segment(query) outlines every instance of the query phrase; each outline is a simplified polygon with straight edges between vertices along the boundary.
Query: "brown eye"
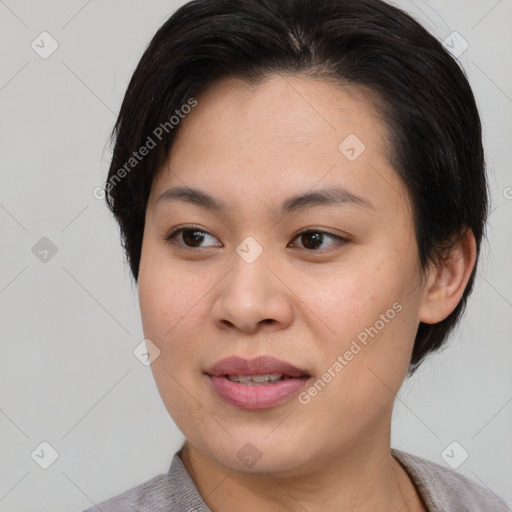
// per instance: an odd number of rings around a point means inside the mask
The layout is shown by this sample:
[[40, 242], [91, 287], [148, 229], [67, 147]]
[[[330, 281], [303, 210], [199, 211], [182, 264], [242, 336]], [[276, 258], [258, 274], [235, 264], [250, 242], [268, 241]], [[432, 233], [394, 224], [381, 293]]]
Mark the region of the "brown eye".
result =
[[327, 246], [328, 247], [334, 245], [339, 245], [348, 241], [339, 236], [322, 231], [316, 230], [308, 230], [310, 231], [305, 231], [299, 234], [295, 239], [300, 239], [302, 244], [302, 248], [313, 251], [326, 248], [321, 246], [325, 241], [329, 239], [335, 241]]
[[187, 246], [195, 247], [200, 246], [205, 237], [204, 232], [197, 230], [188, 230], [188, 229], [181, 232], [182, 239]]
[[[209, 245], [200, 245], [209, 237], [212, 239], [217, 240], [215, 237], [206, 231], [195, 228], [179, 228], [169, 234], [166, 238], [167, 241], [172, 241], [187, 248], [195, 248], [210, 247], [212, 244]], [[212, 245], [218, 245], [219, 244], [214, 244]]]

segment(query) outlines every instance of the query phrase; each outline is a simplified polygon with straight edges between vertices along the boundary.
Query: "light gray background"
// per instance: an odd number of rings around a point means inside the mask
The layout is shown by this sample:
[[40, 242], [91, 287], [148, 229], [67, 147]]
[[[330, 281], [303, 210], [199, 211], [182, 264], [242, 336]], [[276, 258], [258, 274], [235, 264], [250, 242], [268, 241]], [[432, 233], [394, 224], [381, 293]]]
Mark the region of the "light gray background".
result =
[[[167, 470], [172, 455], [183, 439], [162, 405], [150, 371], [135, 358], [132, 351], [143, 340], [135, 286], [131, 283], [115, 224], [103, 202], [94, 198], [92, 189], [101, 185], [106, 173], [110, 154], [107, 140], [131, 73], [152, 35], [181, 2], [157, 0], [145, 1], [98, 0], [46, 1], [0, 0], [0, 130], [1, 179], [0, 198], [0, 315], [2, 340], [0, 366], [0, 512], [79, 511]], [[425, 363], [415, 377], [405, 384], [398, 398], [393, 429], [393, 446], [445, 465], [440, 453], [455, 440], [470, 454], [458, 471], [486, 485], [512, 503], [512, 296], [510, 258], [512, 243], [510, 224], [512, 212], [511, 134], [512, 118], [511, 34], [512, 0], [446, 1], [405, 0], [398, 2], [442, 40], [456, 30], [470, 45], [459, 59], [469, 77], [481, 109], [492, 196], [492, 208], [479, 278], [464, 321], [446, 350]], [[30, 46], [42, 31], [48, 31], [60, 46], [48, 59], [42, 59]], [[45, 471], [30, 456], [43, 440], [51, 444], [58, 453], [58, 459]], [[59, 251], [44, 264], [31, 251], [42, 237], [49, 237]]]

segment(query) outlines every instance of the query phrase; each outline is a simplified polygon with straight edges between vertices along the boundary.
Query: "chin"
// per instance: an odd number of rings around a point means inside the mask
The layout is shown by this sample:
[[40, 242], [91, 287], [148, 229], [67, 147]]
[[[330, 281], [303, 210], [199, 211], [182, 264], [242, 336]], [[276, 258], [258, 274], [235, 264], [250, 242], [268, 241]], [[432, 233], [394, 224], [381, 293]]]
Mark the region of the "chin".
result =
[[[251, 435], [235, 435], [231, 438], [225, 438], [224, 442], [217, 440], [213, 443], [211, 439], [205, 439], [198, 444], [194, 443], [202, 452], [207, 454], [219, 464], [231, 470], [238, 472], [255, 474], [262, 473], [270, 473], [274, 474], [281, 473], [296, 473], [302, 465], [308, 465], [313, 455], [310, 451], [311, 447], [303, 441], [289, 437], [285, 439], [281, 436], [264, 438], [268, 434], [268, 430], [263, 434], [254, 435], [254, 429]], [[308, 451], [301, 449], [301, 445], [308, 446]]]

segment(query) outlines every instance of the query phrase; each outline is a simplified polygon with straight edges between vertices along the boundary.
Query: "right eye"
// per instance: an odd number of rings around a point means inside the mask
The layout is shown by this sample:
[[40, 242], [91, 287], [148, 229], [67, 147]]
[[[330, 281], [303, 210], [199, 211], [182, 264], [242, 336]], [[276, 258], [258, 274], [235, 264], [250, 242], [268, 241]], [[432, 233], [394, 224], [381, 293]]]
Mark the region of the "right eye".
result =
[[[165, 237], [165, 241], [174, 243], [189, 249], [208, 247], [211, 247], [212, 245], [201, 246], [201, 244], [208, 236], [212, 239], [217, 240], [212, 234], [204, 230], [194, 227], [182, 227], [174, 230]], [[214, 246], [222, 246], [221, 242], [220, 245], [214, 243]]]

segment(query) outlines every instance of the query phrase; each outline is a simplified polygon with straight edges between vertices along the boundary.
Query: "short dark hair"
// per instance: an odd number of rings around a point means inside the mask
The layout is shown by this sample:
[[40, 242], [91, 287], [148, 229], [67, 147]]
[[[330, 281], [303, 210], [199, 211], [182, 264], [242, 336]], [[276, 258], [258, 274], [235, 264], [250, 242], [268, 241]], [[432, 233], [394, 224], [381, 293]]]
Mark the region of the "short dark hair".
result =
[[[442, 260], [470, 228], [475, 236], [478, 257], [488, 211], [488, 195], [480, 119], [474, 96], [462, 68], [437, 39], [405, 12], [380, 0], [193, 0], [180, 7], [159, 29], [146, 49], [129, 83], [112, 136], [114, 143], [113, 155], [105, 189], [107, 203], [119, 223], [122, 240], [133, 277], [137, 282], [144, 227], [145, 212], [153, 178], [167, 160], [179, 125], [169, 121], [185, 105], [220, 78], [235, 77], [253, 83], [275, 74], [300, 74], [368, 88], [376, 94], [380, 114], [388, 130], [391, 144], [388, 158], [407, 188], [411, 200], [421, 269]], [[426, 355], [440, 348], [460, 318], [472, 289], [476, 273], [476, 264], [460, 302], [446, 319], [434, 325], [419, 323], [408, 374], [414, 372]], [[149, 146], [151, 140], [154, 146], [144, 158], [132, 159], [142, 146]]]

